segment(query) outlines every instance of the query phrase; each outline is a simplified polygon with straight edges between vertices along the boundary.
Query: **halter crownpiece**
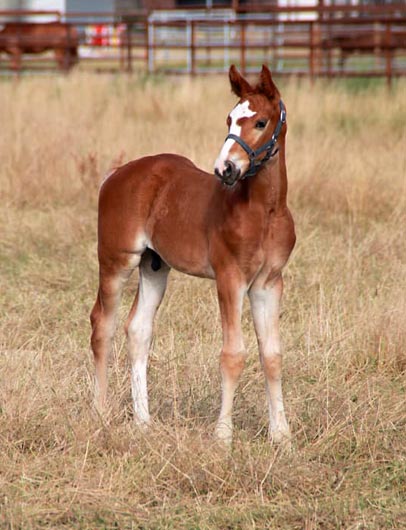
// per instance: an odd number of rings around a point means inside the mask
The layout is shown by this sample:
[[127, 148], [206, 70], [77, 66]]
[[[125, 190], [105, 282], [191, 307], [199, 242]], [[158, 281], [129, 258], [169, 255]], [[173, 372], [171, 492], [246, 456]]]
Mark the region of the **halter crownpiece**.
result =
[[[235, 141], [244, 149], [248, 156], [250, 163], [249, 168], [241, 178], [242, 179], [255, 175], [262, 165], [271, 158], [276, 155], [279, 150], [279, 148], [274, 149], [283, 126], [286, 122], [286, 109], [282, 100], [279, 101], [280, 114], [278, 122], [272, 135], [271, 139], [256, 150], [254, 150], [240, 137], [232, 133], [228, 134], [225, 140], [231, 139]], [[266, 153], [262, 159], [258, 160], [256, 158], [264, 152]]]

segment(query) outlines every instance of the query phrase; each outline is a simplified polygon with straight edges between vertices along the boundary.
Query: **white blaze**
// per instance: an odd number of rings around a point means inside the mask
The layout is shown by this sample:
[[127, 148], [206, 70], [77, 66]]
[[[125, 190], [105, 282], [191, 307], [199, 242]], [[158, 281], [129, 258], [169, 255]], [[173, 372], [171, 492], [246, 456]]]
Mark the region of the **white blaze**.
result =
[[[239, 137], [241, 132], [241, 127], [236, 123], [242, 118], [248, 118], [254, 116], [256, 113], [249, 108], [249, 101], [247, 100], [243, 102], [236, 105], [230, 114], [231, 124], [229, 130], [229, 134], [233, 134]], [[225, 168], [224, 162], [229, 159], [229, 153], [231, 148], [234, 144], [236, 140], [228, 139], [224, 144], [218, 157], [215, 163], [215, 168], [222, 173]]]

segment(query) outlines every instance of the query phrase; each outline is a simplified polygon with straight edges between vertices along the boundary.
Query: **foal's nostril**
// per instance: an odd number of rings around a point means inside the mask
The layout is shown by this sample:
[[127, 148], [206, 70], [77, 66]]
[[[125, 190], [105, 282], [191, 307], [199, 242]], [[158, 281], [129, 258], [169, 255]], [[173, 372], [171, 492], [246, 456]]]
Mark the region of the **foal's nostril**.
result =
[[233, 162], [229, 160], [226, 160], [224, 164], [225, 164], [225, 168], [223, 171], [223, 177], [229, 177], [236, 173], [237, 168]]

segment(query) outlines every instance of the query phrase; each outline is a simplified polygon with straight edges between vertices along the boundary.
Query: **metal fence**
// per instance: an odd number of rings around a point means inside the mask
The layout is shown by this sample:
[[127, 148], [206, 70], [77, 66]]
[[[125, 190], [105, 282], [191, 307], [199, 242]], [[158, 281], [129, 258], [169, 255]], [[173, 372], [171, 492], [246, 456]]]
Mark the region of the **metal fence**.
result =
[[[40, 55], [26, 53], [29, 42], [42, 37], [27, 34], [27, 26], [44, 17], [74, 27], [77, 33], [79, 68], [100, 71], [128, 71], [139, 70], [192, 75], [223, 72], [234, 62], [245, 73], [255, 70], [264, 62], [280, 75], [289, 75], [317, 77], [358, 76], [385, 76], [389, 83], [393, 77], [406, 75], [406, 9], [404, 4], [394, 4], [383, 6], [338, 6], [295, 8], [282, 8], [270, 7], [267, 11], [256, 9], [254, 4], [248, 9], [245, 4], [243, 9], [237, 5], [236, 9], [165, 11], [151, 13], [135, 12], [122, 14], [116, 13], [98, 13], [18, 12], [0, 11], [0, 24], [18, 16], [19, 21], [13, 43], [15, 48], [21, 46], [22, 60], [17, 66], [12, 60], [14, 55], [10, 51], [10, 36], [0, 35], [0, 71], [17, 70], [43, 70], [57, 67], [52, 55], [55, 46], [48, 46], [48, 51]], [[68, 43], [58, 42], [59, 49], [68, 48]]]

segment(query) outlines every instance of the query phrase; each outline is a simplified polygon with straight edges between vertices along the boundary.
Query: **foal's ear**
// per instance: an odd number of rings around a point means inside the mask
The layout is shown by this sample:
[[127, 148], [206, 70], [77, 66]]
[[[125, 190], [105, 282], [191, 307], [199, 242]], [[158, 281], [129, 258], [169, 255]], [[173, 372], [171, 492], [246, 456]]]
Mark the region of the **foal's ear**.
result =
[[276, 86], [273, 81], [271, 73], [267, 66], [263, 64], [262, 69], [260, 76], [260, 80], [258, 85], [257, 90], [261, 92], [269, 98], [271, 99], [277, 96], [279, 96], [279, 92]]
[[252, 87], [241, 75], [238, 71], [234, 64], [230, 66], [229, 73], [229, 78], [231, 86], [232, 91], [240, 98], [244, 97], [248, 93], [253, 91]]

